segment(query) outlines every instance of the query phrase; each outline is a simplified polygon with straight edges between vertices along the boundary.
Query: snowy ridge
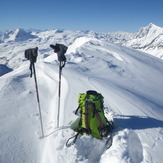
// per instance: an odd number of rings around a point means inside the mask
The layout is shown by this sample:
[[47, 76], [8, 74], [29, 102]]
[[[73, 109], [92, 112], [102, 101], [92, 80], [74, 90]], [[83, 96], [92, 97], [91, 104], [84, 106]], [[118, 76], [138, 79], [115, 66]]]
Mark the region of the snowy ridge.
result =
[[139, 30], [134, 36], [133, 39], [130, 40], [125, 43], [126, 46], [129, 46], [135, 49], [141, 50], [148, 53], [153, 54], [153, 55], [158, 57], [159, 58], [163, 58], [163, 28], [157, 26], [151, 23], [146, 27], [144, 27]]
[[[95, 33], [90, 32], [62, 30], [58, 31], [52, 30], [53, 31], [36, 32], [31, 34], [37, 36], [33, 39], [18, 42], [14, 41], [4, 42], [0, 44], [0, 100], [0, 124], [0, 133], [1, 137], [0, 142], [0, 163], [7, 163], [70, 163], [162, 163], [163, 158], [162, 154], [163, 138], [163, 102], [162, 98], [163, 94], [163, 78], [162, 74], [163, 70], [163, 61], [145, 53], [129, 48], [110, 43], [103, 37], [96, 37]], [[65, 145], [67, 140], [76, 133], [69, 129], [71, 122], [77, 118], [73, 111], [78, 107], [78, 94], [86, 92], [88, 90], [95, 90], [99, 92], [104, 96], [105, 114], [108, 119], [114, 119], [115, 124], [115, 128], [113, 132], [113, 143], [110, 149], [104, 149], [104, 142], [100, 140], [94, 139], [89, 136], [83, 136], [78, 139], [75, 145], [68, 148]], [[61, 97], [60, 122], [60, 127], [56, 129], [57, 118], [58, 86], [58, 63], [56, 62], [57, 56], [48, 45], [58, 43], [65, 44], [69, 48], [66, 54], [67, 59], [67, 63], [62, 72]], [[38, 46], [39, 52], [37, 63], [35, 64], [37, 76], [43, 122], [43, 126], [45, 138], [41, 139], [41, 131], [35, 89], [34, 79], [30, 78], [29, 63], [24, 57], [24, 50]]]

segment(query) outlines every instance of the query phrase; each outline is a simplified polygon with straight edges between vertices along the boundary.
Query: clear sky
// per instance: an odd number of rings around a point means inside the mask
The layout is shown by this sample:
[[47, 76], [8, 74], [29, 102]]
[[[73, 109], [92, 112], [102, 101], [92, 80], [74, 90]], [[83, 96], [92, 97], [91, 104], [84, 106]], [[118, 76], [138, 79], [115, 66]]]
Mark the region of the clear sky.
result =
[[147, 26], [150, 22], [163, 28], [163, 0], [0, 0], [0, 31], [17, 28], [22, 28], [27, 29], [31, 28], [38, 29], [58, 29], [81, 30], [91, 30], [99, 32], [113, 32], [117, 31], [136, 32], [140, 27]]

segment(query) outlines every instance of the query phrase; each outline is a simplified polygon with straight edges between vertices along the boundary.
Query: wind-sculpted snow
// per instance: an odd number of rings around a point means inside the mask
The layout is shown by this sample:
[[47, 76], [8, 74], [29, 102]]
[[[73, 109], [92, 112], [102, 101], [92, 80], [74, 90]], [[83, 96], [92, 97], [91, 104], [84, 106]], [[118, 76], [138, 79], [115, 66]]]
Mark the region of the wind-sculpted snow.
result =
[[[0, 163], [7, 163], [85, 163], [162, 163], [163, 158], [162, 154], [163, 138], [163, 92], [163, 78], [162, 74], [163, 70], [163, 61], [145, 53], [136, 51], [132, 49], [113, 44], [100, 37], [93, 37], [97, 35], [90, 32], [77, 32], [61, 30], [59, 31], [58, 30], [32, 34], [38, 37], [20, 42], [8, 42], [0, 44], [0, 100], [0, 138], [0, 144], [1, 148], [0, 153]], [[79, 93], [84, 93], [88, 90], [96, 90], [104, 96], [105, 116], [110, 120], [114, 120], [115, 127], [113, 131], [113, 141], [112, 145], [108, 150], [104, 146], [104, 141], [98, 140], [88, 136], [82, 136], [77, 139], [76, 143], [68, 148], [65, 146], [67, 140], [76, 134], [68, 127], [77, 117], [74, 112], [78, 106], [78, 97]], [[58, 97], [58, 74], [59, 66], [56, 60], [57, 56], [49, 46], [49, 44], [62, 43], [69, 47], [66, 55], [67, 59], [67, 63], [62, 72], [61, 89], [60, 127], [56, 128], [57, 121]], [[38, 46], [39, 50], [37, 63], [35, 64], [39, 91], [44, 133], [45, 137], [42, 139], [39, 113], [35, 89], [34, 79], [30, 77], [29, 62], [24, 57], [24, 50]]]

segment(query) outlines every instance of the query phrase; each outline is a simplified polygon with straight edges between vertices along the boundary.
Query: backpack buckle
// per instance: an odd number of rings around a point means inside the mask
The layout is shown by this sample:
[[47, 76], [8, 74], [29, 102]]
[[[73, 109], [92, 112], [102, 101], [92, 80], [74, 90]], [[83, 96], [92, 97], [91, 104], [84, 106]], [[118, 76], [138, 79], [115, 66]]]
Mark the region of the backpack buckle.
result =
[[91, 99], [86, 99], [86, 102], [90, 103], [89, 104], [93, 103], [93, 100]]
[[100, 134], [101, 132], [101, 137], [106, 137], [108, 135], [109, 131], [110, 131], [109, 126], [104, 126], [103, 128], [99, 128]]

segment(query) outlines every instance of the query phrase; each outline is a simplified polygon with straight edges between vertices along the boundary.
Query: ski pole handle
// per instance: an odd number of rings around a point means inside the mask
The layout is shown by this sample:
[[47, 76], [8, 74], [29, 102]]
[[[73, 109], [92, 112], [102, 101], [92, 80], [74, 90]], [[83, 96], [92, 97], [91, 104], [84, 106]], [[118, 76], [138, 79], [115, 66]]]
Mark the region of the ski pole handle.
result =
[[68, 48], [67, 46], [66, 48], [66, 46], [62, 44], [58, 44], [54, 45], [51, 44], [50, 46], [53, 50], [54, 48], [54, 52], [57, 53], [58, 59], [58, 61], [62, 62], [66, 62], [66, 59], [65, 54]]

